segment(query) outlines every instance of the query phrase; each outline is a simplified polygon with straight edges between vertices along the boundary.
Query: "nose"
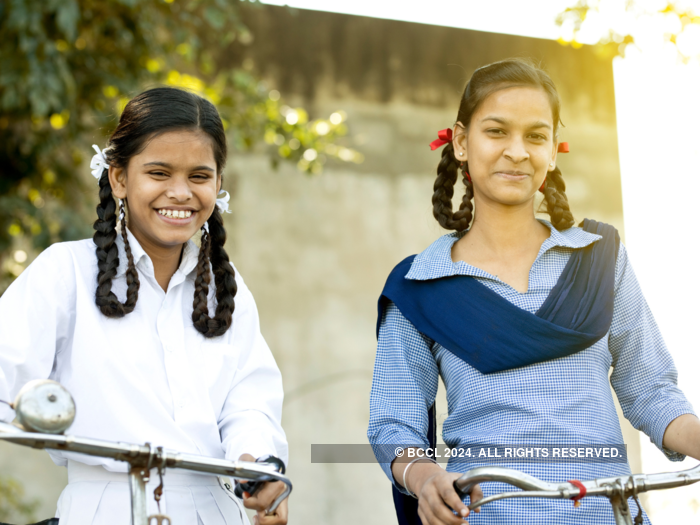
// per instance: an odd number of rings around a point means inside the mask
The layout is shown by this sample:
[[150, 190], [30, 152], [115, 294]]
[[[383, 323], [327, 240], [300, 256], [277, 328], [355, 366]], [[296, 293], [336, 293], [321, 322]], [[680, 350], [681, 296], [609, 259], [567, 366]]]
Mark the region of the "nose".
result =
[[509, 160], [515, 164], [519, 164], [529, 159], [529, 153], [523, 141], [520, 137], [514, 136], [507, 142], [503, 155]]
[[181, 203], [188, 201], [192, 196], [192, 192], [189, 183], [189, 179], [186, 177], [175, 176], [170, 178], [167, 190], [166, 191], [166, 197], [174, 201]]

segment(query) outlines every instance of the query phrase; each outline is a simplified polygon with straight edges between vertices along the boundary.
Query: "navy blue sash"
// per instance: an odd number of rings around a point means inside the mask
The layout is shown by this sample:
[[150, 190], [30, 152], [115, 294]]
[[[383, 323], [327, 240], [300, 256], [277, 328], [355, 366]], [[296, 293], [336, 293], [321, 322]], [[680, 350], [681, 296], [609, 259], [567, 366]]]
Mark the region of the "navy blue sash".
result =
[[[609, 225], [586, 219], [583, 225], [585, 231], [603, 236], [601, 240], [574, 251], [556, 284], [539, 310], [533, 314], [517, 307], [470, 276], [453, 276], [429, 280], [413, 280], [405, 279], [415, 256], [409, 257], [397, 265], [388, 278], [378, 304], [377, 335], [385, 306], [392, 301], [416, 329], [484, 374], [509, 370], [571, 355], [589, 347], [607, 335], [612, 320], [614, 297], [614, 275], [620, 239], [617, 230]], [[400, 525], [420, 525], [415, 499], [404, 496], [394, 489], [394, 499]], [[428, 413], [433, 435], [428, 436], [434, 447], [434, 406]]]

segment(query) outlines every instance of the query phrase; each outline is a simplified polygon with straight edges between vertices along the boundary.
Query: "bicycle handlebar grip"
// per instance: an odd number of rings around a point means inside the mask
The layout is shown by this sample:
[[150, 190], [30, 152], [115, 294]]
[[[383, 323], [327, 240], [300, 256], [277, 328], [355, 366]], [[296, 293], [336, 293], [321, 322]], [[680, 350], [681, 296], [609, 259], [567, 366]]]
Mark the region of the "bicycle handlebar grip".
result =
[[453, 487], [458, 495], [462, 499], [470, 494], [472, 490], [477, 484], [477, 483], [473, 481], [469, 482], [461, 487], [459, 483], [462, 478], [457, 478], [453, 483]]
[[[265, 481], [251, 482], [253, 481], [241, 483], [236, 481], [234, 492], [236, 496], [242, 499], [245, 491], [251, 496], [252, 496], [261, 489]], [[276, 468], [275, 470], [281, 474], [285, 474], [286, 468], [284, 462], [275, 456], [270, 455], [257, 458], [255, 462], [273, 464]]]
[[463, 499], [467, 494], [468, 493], [464, 493], [460, 488], [457, 483], [458, 479], [453, 482], [453, 487], [459, 497]]

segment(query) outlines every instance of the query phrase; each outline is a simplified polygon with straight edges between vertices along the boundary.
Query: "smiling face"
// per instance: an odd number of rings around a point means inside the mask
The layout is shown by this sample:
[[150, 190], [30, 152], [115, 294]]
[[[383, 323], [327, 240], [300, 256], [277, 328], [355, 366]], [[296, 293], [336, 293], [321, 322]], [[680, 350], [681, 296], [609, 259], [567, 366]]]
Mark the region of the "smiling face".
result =
[[163, 133], [151, 139], [140, 153], [130, 158], [126, 168], [111, 167], [109, 175], [114, 196], [127, 200], [129, 229], [144, 247], [165, 248], [179, 247], [196, 233], [213, 212], [221, 181], [218, 175], [211, 140], [205, 132], [181, 130]]
[[468, 161], [469, 171], [473, 184], [475, 201], [483, 200], [504, 205], [518, 205], [531, 201], [544, 180], [547, 173], [555, 168], [557, 146], [554, 130], [553, 114], [549, 98], [543, 89], [532, 87], [511, 87], [497, 91], [487, 97], [473, 115], [466, 130], [462, 123], [457, 123], [454, 130], [455, 155], [457, 159]]

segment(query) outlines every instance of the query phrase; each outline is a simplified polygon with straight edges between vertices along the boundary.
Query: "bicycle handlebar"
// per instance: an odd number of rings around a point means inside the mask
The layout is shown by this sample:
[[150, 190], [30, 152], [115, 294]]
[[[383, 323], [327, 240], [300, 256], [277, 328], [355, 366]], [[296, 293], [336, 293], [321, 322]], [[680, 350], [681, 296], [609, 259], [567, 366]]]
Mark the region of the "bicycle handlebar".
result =
[[[523, 490], [492, 495], [469, 505], [472, 510], [487, 503], [502, 499], [518, 497], [535, 497], [561, 499], [571, 499], [581, 495], [581, 490], [570, 482], [556, 484], [545, 482], [527, 474], [511, 469], [500, 467], [480, 467], [468, 471], [454, 482], [454, 488], [462, 497], [468, 494], [474, 486], [480, 483], [496, 481], [506, 483]], [[700, 480], [700, 465], [684, 471], [653, 474], [635, 474], [581, 481], [586, 490], [586, 496], [602, 496], [611, 498], [618, 494], [625, 498], [644, 492], [672, 488], [692, 484]]]
[[52, 449], [76, 452], [93, 456], [104, 457], [126, 462], [130, 464], [131, 469], [149, 469], [161, 465], [167, 468], [187, 470], [209, 475], [225, 476], [252, 481], [281, 481], [286, 485], [285, 490], [273, 503], [269, 509], [270, 513], [292, 492], [292, 482], [276, 470], [277, 466], [273, 464], [241, 461], [233, 461], [165, 450], [160, 448], [156, 449], [148, 443], [140, 445], [84, 438], [67, 435], [26, 432], [8, 423], [0, 422], [0, 440], [40, 449]]

